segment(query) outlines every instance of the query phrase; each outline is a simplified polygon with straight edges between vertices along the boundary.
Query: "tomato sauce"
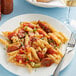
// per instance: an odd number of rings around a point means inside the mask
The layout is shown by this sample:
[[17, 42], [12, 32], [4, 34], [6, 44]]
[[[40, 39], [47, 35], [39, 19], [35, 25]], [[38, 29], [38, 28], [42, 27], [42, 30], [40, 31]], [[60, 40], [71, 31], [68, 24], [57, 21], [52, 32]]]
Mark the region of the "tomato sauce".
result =
[[23, 27], [28, 26], [33, 29], [34, 29], [34, 26], [32, 24], [28, 23], [24, 23], [23, 26]]
[[15, 34], [15, 32], [11, 32], [13, 33], [9, 32], [8, 35], [8, 39], [10, 39], [11, 41], [11, 39]]
[[38, 51], [37, 53], [39, 58], [42, 59], [44, 58], [44, 54], [41, 53], [43, 52]]
[[47, 54], [56, 54], [58, 53], [54, 51], [54, 50], [50, 48], [47, 50]]
[[48, 26], [40, 21], [38, 21], [39, 26], [44, 30], [47, 32], [45, 33], [48, 33], [53, 32], [47, 27]]

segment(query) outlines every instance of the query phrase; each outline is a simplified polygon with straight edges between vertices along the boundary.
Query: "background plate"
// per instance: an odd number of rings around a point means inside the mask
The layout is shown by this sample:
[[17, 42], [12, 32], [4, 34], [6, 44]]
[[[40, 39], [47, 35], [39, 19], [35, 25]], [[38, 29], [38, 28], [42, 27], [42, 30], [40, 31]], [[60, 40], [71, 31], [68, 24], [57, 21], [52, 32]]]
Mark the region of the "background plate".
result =
[[47, 3], [35, 2], [34, 2], [31, 0], [25, 0], [28, 2], [33, 5], [40, 7], [49, 8], [60, 7], [61, 8], [66, 7], [68, 7], [64, 4], [65, 3], [60, 0], [52, 0], [51, 2]]

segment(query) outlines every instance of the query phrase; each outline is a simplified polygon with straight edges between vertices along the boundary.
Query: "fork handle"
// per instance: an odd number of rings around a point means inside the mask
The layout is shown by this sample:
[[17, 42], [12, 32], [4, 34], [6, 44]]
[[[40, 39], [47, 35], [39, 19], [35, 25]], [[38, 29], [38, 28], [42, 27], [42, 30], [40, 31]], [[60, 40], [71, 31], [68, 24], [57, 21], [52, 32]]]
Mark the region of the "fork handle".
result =
[[55, 70], [53, 74], [53, 76], [59, 76], [59, 73], [62, 65], [64, 61], [64, 57], [66, 56], [66, 52], [58, 65]]

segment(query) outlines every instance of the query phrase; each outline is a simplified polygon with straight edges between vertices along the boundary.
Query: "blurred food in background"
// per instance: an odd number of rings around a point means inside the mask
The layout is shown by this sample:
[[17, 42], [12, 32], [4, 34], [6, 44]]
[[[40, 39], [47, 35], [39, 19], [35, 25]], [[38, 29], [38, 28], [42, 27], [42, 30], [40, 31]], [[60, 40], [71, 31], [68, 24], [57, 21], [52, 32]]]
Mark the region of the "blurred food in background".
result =
[[37, 2], [50, 2], [52, 0], [37, 0]]
[[76, 6], [76, 0], [60, 0], [66, 4], [66, 6]]
[[76, 6], [76, 0], [74, 1], [67, 1], [67, 6]]

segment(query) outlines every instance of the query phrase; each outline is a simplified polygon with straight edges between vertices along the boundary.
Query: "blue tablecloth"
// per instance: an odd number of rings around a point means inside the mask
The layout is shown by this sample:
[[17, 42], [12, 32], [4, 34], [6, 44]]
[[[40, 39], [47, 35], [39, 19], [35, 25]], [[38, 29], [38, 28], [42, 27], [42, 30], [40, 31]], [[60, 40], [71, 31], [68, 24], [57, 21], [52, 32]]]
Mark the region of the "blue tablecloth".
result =
[[[2, 20], [0, 22], [0, 26], [7, 20], [15, 16], [22, 14], [29, 14], [27, 13], [31, 14], [29, 13], [35, 13], [47, 15], [55, 18], [63, 22], [66, 21], [68, 12], [68, 9], [66, 8], [43, 8], [34, 6], [28, 3], [24, 0], [14, 0], [14, 9], [12, 13], [8, 15], [2, 15]], [[59, 76], [76, 76], [76, 65], [75, 67], [76, 63], [76, 55], [75, 55], [72, 61], [69, 66], [62, 71], [61, 71]], [[0, 65], [0, 76], [16, 76], [16, 75], [11, 73], [5, 69]], [[70, 19], [76, 19], [76, 8], [74, 7], [71, 8]], [[69, 27], [71, 26], [67, 26], [71, 29], [69, 30], [73, 30]]]

